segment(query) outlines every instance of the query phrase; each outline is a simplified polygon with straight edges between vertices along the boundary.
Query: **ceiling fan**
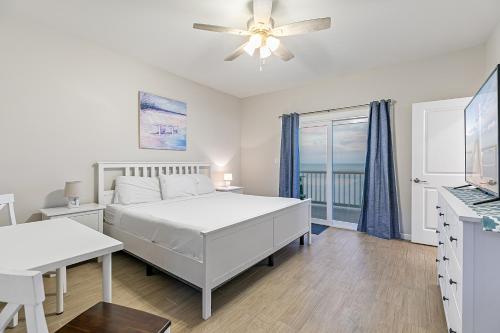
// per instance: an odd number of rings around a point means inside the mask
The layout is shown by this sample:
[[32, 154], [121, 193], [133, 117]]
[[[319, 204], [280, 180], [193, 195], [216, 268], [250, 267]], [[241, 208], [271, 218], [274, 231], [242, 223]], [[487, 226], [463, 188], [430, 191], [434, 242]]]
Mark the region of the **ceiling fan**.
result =
[[267, 58], [273, 54], [284, 61], [290, 61], [294, 56], [283, 44], [278, 37], [282, 37], [302, 34], [331, 28], [331, 18], [329, 17], [307, 20], [276, 27], [274, 27], [274, 21], [271, 16], [273, 0], [253, 0], [253, 17], [247, 23], [247, 30], [197, 23], [193, 24], [193, 28], [203, 30], [226, 33], [248, 37], [247, 41], [239, 47], [224, 59], [226, 61], [232, 61], [241, 55], [245, 52], [252, 57], [257, 49], [259, 50], [259, 56], [261, 60]]

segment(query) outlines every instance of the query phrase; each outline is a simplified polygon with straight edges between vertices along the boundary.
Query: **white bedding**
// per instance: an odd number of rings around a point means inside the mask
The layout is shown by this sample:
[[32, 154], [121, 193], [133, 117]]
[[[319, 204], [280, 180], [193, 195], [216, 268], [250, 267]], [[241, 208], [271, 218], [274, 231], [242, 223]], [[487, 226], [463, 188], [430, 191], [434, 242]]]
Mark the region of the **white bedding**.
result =
[[156, 202], [129, 205], [111, 204], [105, 210], [105, 221], [115, 227], [144, 239], [157, 243], [172, 250], [192, 257], [200, 261], [203, 261], [202, 246], [202, 238], [201, 233], [209, 232], [288, 207], [298, 203], [299, 199], [244, 195], [227, 192], [215, 192], [209, 194], [164, 200]]

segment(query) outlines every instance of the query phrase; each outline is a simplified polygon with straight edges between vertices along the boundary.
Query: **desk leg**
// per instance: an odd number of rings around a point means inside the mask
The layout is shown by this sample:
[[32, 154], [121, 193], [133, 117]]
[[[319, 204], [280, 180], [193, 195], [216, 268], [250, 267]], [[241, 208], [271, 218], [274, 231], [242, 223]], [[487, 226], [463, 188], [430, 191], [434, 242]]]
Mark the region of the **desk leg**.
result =
[[64, 309], [64, 288], [66, 273], [66, 269], [65, 267], [61, 267], [56, 270], [56, 314], [60, 314], [63, 313]]
[[62, 267], [64, 268], [61, 268], [61, 278], [63, 282], [63, 289], [64, 293], [67, 293], [67, 272], [66, 267]]
[[112, 265], [111, 254], [107, 254], [102, 257], [102, 273], [103, 301], [106, 302], [111, 303], [112, 301]]

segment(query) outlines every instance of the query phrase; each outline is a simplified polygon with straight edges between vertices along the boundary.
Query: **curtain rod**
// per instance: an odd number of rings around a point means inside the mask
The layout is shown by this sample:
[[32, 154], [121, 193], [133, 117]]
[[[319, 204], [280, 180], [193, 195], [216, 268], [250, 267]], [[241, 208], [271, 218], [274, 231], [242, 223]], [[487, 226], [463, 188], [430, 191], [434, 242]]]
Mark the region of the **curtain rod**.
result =
[[[330, 112], [334, 111], [343, 110], [362, 107], [369, 106], [370, 106], [370, 103], [366, 103], [364, 104], [349, 106], [335, 108], [322, 110], [312, 111], [307, 112], [299, 113], [299, 115], [304, 115], [318, 113]], [[395, 101], [388, 99], [389, 100], [385, 100], [391, 104], [393, 104]], [[282, 118], [281, 114], [278, 118]]]

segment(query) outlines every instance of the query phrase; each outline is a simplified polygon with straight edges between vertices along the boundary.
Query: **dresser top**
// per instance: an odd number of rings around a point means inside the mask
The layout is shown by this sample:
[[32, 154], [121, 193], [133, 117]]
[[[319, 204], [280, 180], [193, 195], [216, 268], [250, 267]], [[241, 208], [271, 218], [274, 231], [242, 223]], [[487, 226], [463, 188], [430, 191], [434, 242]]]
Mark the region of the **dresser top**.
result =
[[472, 209], [467, 204], [452, 193], [448, 189], [444, 187], [440, 187], [438, 190], [440, 194], [441, 194], [448, 204], [458, 216], [460, 221], [467, 222], [476, 222], [480, 223], [482, 218], [483, 217]]

